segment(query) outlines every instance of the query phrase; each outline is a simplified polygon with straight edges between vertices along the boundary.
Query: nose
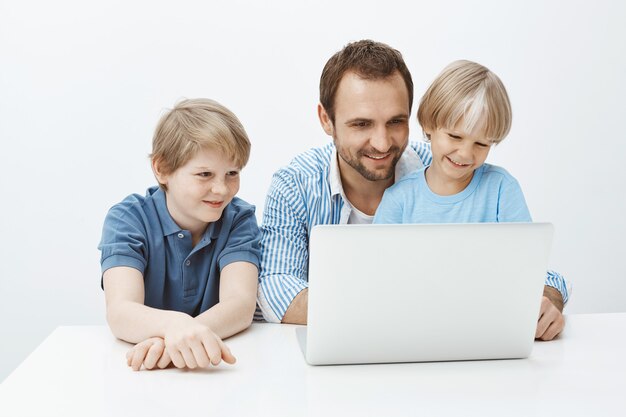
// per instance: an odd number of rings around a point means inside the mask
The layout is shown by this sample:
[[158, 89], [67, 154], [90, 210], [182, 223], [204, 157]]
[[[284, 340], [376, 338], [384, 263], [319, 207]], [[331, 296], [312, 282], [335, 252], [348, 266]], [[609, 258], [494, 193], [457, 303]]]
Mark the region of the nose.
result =
[[226, 184], [224, 180], [217, 179], [211, 183], [211, 191], [213, 194], [220, 195], [225, 195], [227, 192], [227, 188]]
[[471, 159], [472, 157], [472, 150], [473, 144], [469, 141], [463, 141], [464, 143], [460, 145], [457, 151], [458, 154], [463, 158], [467, 159]]
[[374, 130], [370, 139], [370, 145], [377, 151], [381, 153], [386, 153], [391, 148], [392, 142], [390, 134], [386, 126], [384, 125], [379, 127]]

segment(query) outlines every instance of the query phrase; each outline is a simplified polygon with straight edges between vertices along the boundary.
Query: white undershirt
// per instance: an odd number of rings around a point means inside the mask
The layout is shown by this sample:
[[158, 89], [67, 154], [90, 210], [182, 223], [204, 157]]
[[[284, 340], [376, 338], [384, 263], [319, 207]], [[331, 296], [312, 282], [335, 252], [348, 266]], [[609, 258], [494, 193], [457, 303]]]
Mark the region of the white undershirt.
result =
[[351, 209], [350, 215], [348, 219], [348, 224], [372, 224], [375, 215], [368, 215], [364, 213], [357, 209], [350, 203]]

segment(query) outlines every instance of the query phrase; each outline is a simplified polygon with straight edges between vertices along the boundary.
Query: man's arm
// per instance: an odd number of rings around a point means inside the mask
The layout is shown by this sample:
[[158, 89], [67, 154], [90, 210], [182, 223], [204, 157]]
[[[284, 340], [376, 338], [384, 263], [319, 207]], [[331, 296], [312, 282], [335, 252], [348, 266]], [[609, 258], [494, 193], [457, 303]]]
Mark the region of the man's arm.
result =
[[258, 301], [266, 320], [272, 322], [306, 323], [307, 298], [306, 297], [308, 285], [306, 278], [306, 271], [308, 259], [308, 236], [306, 220], [306, 203], [302, 197], [294, 191], [298, 187], [275, 174], [267, 196], [261, 229], [261, 265], [259, 279]]
[[537, 339], [548, 341], [554, 339], [564, 329], [565, 321], [562, 312], [564, 305], [563, 298], [560, 292], [555, 288], [549, 285], [545, 285], [540, 311], [535, 337]]
[[308, 299], [308, 287], [299, 293], [293, 300], [289, 306], [281, 322], [289, 324], [300, 324], [307, 325]]

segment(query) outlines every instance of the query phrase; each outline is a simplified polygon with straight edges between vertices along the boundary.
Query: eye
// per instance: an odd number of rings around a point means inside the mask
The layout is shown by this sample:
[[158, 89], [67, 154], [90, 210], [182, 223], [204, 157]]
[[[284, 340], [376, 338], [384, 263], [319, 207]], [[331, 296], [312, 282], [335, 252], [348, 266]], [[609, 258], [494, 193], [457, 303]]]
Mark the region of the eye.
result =
[[203, 178], [209, 178], [213, 176], [213, 173], [208, 171], [204, 171], [206, 172], [201, 172], [196, 175], [200, 177]]
[[370, 122], [366, 121], [356, 121], [350, 124], [351, 127], [360, 128], [364, 128], [369, 126], [370, 124]]
[[229, 177], [235, 177], [239, 176], [239, 171], [230, 171], [225, 174]]
[[489, 145], [484, 143], [477, 142], [475, 143], [478, 147], [485, 148], [489, 147]]
[[454, 140], [461, 140], [462, 138], [461, 136], [455, 135], [451, 133], [448, 133], [449, 138], [453, 139]]
[[389, 125], [401, 125], [405, 123], [405, 120], [401, 119], [393, 119], [388, 122]]

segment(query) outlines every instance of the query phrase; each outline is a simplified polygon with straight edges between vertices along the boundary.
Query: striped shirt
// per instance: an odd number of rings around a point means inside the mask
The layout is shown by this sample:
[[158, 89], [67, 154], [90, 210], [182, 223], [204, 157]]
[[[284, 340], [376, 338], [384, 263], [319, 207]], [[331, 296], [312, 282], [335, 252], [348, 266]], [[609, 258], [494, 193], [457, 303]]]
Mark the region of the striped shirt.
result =
[[[274, 174], [266, 200], [261, 229], [261, 265], [259, 279], [258, 302], [265, 320], [272, 322], [280, 322], [289, 306], [298, 293], [308, 287], [308, 246], [309, 236], [313, 226], [320, 224], [347, 224], [353, 210], [342, 189], [335, 146], [331, 143], [323, 147], [312, 149], [298, 156], [286, 167], [280, 169]], [[396, 165], [395, 176], [396, 181], [408, 174], [430, 164], [432, 159], [430, 145], [424, 142], [410, 142]], [[558, 289], [566, 285], [557, 286], [545, 283]]]

